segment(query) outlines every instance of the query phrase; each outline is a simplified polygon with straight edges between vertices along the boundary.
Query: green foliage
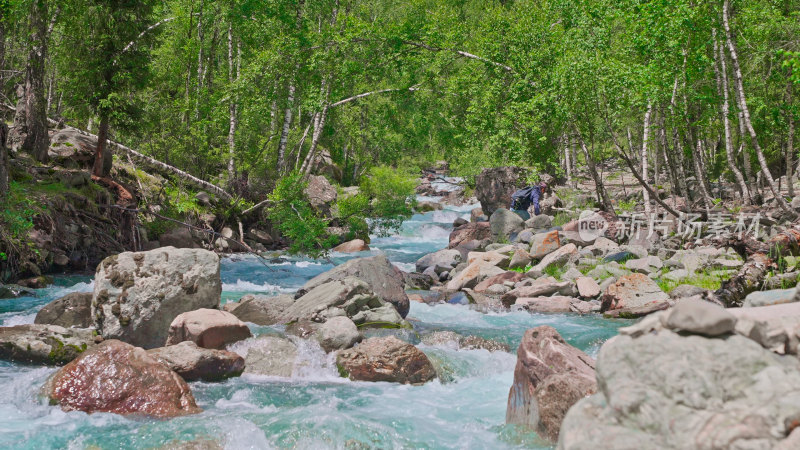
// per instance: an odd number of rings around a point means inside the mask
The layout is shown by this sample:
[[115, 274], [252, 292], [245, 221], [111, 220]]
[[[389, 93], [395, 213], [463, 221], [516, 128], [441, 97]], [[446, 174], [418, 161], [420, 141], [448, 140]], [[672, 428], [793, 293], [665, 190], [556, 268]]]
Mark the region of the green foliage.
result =
[[301, 253], [316, 258], [326, 255], [329, 248], [338, 242], [337, 238], [327, 232], [328, 223], [313, 210], [305, 195], [304, 190], [308, 183], [302, 180], [302, 174], [293, 172], [280, 180], [273, 191], [269, 196], [272, 205], [268, 210], [269, 218], [290, 241], [289, 253]]
[[403, 221], [411, 217], [416, 203], [415, 191], [416, 183], [415, 179], [412, 175], [387, 166], [377, 166], [370, 169], [368, 175], [361, 179], [361, 193], [369, 199], [369, 207], [366, 211], [367, 217], [371, 219], [370, 231], [380, 236], [385, 236], [399, 229]]
[[18, 243], [24, 238], [29, 230], [33, 228], [33, 218], [37, 213], [41, 211], [41, 207], [30, 193], [23, 185], [16, 181], [9, 182], [9, 190], [6, 198], [0, 198], [0, 233], [3, 238]]

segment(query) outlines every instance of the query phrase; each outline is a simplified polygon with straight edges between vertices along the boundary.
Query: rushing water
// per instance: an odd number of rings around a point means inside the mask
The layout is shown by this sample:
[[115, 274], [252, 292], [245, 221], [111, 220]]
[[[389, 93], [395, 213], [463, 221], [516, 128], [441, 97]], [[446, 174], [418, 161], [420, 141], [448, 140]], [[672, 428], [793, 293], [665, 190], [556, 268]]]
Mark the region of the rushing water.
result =
[[[504, 424], [507, 397], [516, 359], [514, 354], [418, 345], [442, 368], [451, 375], [452, 381], [413, 386], [384, 383], [353, 382], [339, 378], [331, 356], [326, 356], [316, 344], [300, 343], [298, 360], [292, 378], [244, 376], [218, 383], [195, 382], [190, 384], [203, 414], [163, 421], [126, 418], [111, 414], [66, 413], [42, 400], [37, 392], [54, 369], [0, 361], [0, 448], [137, 449], [159, 447], [184, 441], [213, 441], [233, 449], [257, 448], [344, 449], [388, 448], [545, 448], [549, 446], [535, 435]], [[555, 327], [568, 342], [594, 355], [603, 341], [614, 335], [621, 322], [576, 315], [533, 315], [522, 312], [484, 314], [460, 305], [439, 304], [431, 306], [412, 302], [409, 318], [418, 332], [447, 330], [499, 340], [516, 349], [525, 330], [543, 323]], [[331, 268], [330, 262], [275, 256], [266, 268], [251, 256], [226, 257], [222, 262], [223, 302], [235, 300], [247, 293], [292, 292], [310, 278]], [[332, 254], [331, 261], [337, 264], [350, 258], [383, 252], [402, 270], [411, 270], [418, 257], [446, 246], [453, 219], [467, 215], [471, 207], [450, 208], [412, 217], [396, 236], [373, 238], [370, 252], [354, 255]], [[38, 297], [0, 301], [0, 321], [4, 326], [31, 323], [37, 310], [53, 299], [72, 291], [90, 291], [93, 285], [88, 277], [61, 277], [54, 286], [37, 291]], [[253, 327], [254, 333], [277, 332], [273, 327]]]

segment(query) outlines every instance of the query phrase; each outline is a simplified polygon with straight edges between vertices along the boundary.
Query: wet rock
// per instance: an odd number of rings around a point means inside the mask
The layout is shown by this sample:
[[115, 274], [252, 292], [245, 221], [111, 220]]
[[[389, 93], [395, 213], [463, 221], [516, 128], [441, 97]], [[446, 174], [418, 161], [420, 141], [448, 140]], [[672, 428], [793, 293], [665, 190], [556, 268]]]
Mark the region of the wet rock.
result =
[[433, 275], [421, 273], [412, 272], [403, 274], [405, 282], [404, 288], [408, 290], [429, 290], [434, 283], [439, 280], [439, 276], [434, 273]]
[[280, 319], [286, 309], [294, 303], [294, 297], [290, 295], [267, 296], [248, 294], [243, 297], [237, 302], [229, 302], [224, 305], [224, 309], [243, 321], [253, 323], [257, 325], [272, 325], [280, 323]]
[[422, 213], [440, 210], [444, 208], [439, 202], [432, 202], [424, 201], [422, 202], [418, 202], [416, 207], [416, 211]]
[[406, 384], [422, 384], [435, 378], [436, 372], [431, 362], [425, 354], [414, 346], [403, 341], [393, 336], [378, 338], [369, 338], [354, 348], [340, 352], [337, 356], [337, 364], [341, 374], [353, 380], [364, 381], [385, 381]]
[[526, 183], [527, 170], [519, 167], [509, 167], [486, 168], [476, 177], [475, 188], [475, 195], [480, 202], [482, 211], [488, 215], [493, 214], [496, 209], [503, 207], [508, 207], [512, 194], [518, 189], [523, 187]]
[[116, 340], [107, 340], [84, 353], [54, 374], [47, 382], [43, 390], [44, 394], [66, 411], [107, 412], [125, 415], [137, 415], [164, 418], [193, 414], [201, 412], [187, 384], [180, 376], [142, 349]]
[[796, 288], [790, 289], [780, 289], [765, 291], [756, 291], [747, 295], [742, 306], [745, 307], [751, 307], [768, 306], [778, 304], [796, 302], [800, 300], [798, 297]]
[[191, 341], [184, 341], [174, 345], [148, 350], [147, 352], [157, 360], [168, 367], [179, 375], [186, 381], [217, 381], [238, 376], [244, 371], [245, 365], [244, 357], [230, 351], [203, 348]]
[[97, 330], [106, 339], [117, 339], [146, 348], [154, 348], [163, 346], [172, 322], [179, 314], [203, 308], [217, 308], [220, 300], [221, 288], [219, 257], [211, 251], [196, 249], [179, 249], [166, 247], [146, 252], [126, 252], [107, 258], [98, 266], [91, 308]]
[[361, 340], [361, 336], [354, 322], [346, 317], [333, 317], [325, 322], [324, 324], [320, 325], [316, 333], [316, 337], [322, 348], [327, 352], [338, 350], [346, 349], [351, 347]]
[[337, 190], [324, 176], [318, 175], [312, 175], [308, 177], [308, 183], [304, 191], [307, 198], [313, 209], [319, 213], [324, 217], [331, 217], [331, 208], [337, 197]]
[[446, 267], [451, 269], [463, 260], [461, 253], [457, 250], [451, 249], [443, 249], [436, 252], [428, 254], [417, 260], [415, 265], [417, 272], [423, 272], [430, 267]]
[[18, 285], [10, 284], [0, 285], [0, 300], [5, 299], [10, 299], [22, 297], [35, 297], [36, 293], [33, 291]]
[[47, 324], [65, 327], [87, 328], [92, 327], [94, 323], [91, 316], [91, 309], [92, 293], [76, 293], [68, 294], [45, 305], [37, 314], [34, 320], [34, 324]]
[[201, 309], [193, 311], [186, 312], [179, 315], [173, 320], [170, 326], [166, 346], [175, 345], [184, 341], [191, 341], [203, 348], [214, 349], [221, 349], [230, 344], [251, 337], [251, 332], [245, 323], [229, 312], [209, 309]]
[[652, 279], [643, 274], [635, 273], [620, 277], [617, 281], [608, 287], [601, 299], [602, 305], [602, 312], [615, 309], [640, 307], [652, 302], [666, 302], [669, 298]]
[[0, 327], [0, 359], [30, 363], [62, 365], [71, 361], [83, 352], [95, 345], [95, 337], [92, 330], [86, 329], [65, 328], [57, 325], [33, 324], [28, 324], [9, 327]]
[[297, 357], [297, 346], [289, 340], [281, 337], [262, 335], [233, 345], [229, 349], [245, 357], [245, 374], [284, 377], [291, 377]]
[[372, 257], [353, 259], [311, 279], [295, 294], [295, 298], [299, 298], [316, 287], [334, 280], [339, 280], [349, 277], [359, 278], [369, 286], [374, 294], [384, 301], [392, 304], [403, 319], [407, 315], [409, 308], [409, 301], [404, 289], [404, 277], [400, 270], [390, 263], [386, 256], [382, 254]]
[[25, 288], [34, 289], [41, 289], [45, 288], [53, 283], [53, 279], [50, 277], [42, 275], [38, 276], [24, 279], [18, 281], [17, 284]]
[[713, 337], [733, 332], [736, 322], [736, 318], [722, 307], [705, 301], [691, 298], [679, 300], [674, 307], [670, 309], [664, 326], [673, 330]]
[[524, 220], [517, 214], [505, 208], [497, 208], [491, 215], [489, 221], [493, 239], [495, 240], [502, 239], [506, 241], [524, 229]]
[[554, 230], [554, 231], [543, 233], [539, 233], [532, 236], [531, 243], [530, 254], [532, 258], [538, 260], [557, 250], [561, 247], [560, 239], [558, 231]]
[[683, 336], [666, 329], [635, 337], [619, 336], [611, 339], [601, 348], [597, 364], [597, 380], [602, 389], [596, 394], [581, 400], [570, 409], [563, 421], [558, 444], [559, 449], [605, 449], [724, 448], [774, 448], [788, 434], [794, 420], [800, 413], [800, 361], [775, 355], [745, 337], [734, 335], [724, 338], [708, 338], [696, 335]]
[[426, 345], [433, 346], [445, 346], [457, 349], [470, 350], [486, 350], [491, 352], [498, 351], [510, 352], [509, 345], [494, 340], [488, 339], [478, 336], [463, 336], [457, 333], [450, 331], [436, 331], [422, 337], [421, 341]]
[[347, 253], [352, 253], [364, 251], [369, 251], [370, 247], [361, 239], [356, 239], [349, 241], [345, 242], [331, 249], [336, 252]]
[[359, 278], [351, 277], [346, 277], [341, 279], [328, 281], [327, 283], [317, 285], [298, 299], [283, 311], [280, 322], [285, 323], [306, 319], [316, 322], [321, 323], [333, 317], [346, 316], [350, 318], [358, 325], [376, 322], [390, 323], [401, 326], [405, 323], [395, 308], [390, 304], [384, 301], [373, 292], [369, 284]]
[[471, 241], [479, 241], [488, 240], [492, 237], [490, 225], [488, 222], [470, 222], [470, 223], [453, 230], [449, 236], [449, 243], [448, 248], [452, 249], [463, 245]]
[[597, 391], [594, 362], [588, 355], [566, 343], [556, 330], [548, 326], [540, 326], [526, 331], [517, 352], [517, 362], [514, 373], [514, 380], [509, 393], [506, 417], [506, 423], [520, 425], [534, 430], [544, 438], [555, 441], [558, 437], [563, 419], [570, 407], [585, 396], [593, 394]]

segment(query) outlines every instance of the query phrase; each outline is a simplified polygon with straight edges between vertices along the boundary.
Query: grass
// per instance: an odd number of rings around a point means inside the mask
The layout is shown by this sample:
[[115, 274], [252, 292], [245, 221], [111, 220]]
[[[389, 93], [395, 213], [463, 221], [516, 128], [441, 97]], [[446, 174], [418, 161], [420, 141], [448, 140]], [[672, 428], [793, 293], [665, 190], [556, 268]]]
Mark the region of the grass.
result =
[[685, 284], [691, 285], [710, 290], [716, 290], [720, 288], [723, 278], [706, 272], [698, 274], [695, 274], [683, 279], [675, 281], [660, 278], [656, 280], [658, 285], [664, 292], [668, 293], [678, 286]]
[[566, 212], [560, 211], [555, 214], [553, 218], [552, 223], [553, 226], [562, 226], [567, 223], [573, 219], [572, 215]]

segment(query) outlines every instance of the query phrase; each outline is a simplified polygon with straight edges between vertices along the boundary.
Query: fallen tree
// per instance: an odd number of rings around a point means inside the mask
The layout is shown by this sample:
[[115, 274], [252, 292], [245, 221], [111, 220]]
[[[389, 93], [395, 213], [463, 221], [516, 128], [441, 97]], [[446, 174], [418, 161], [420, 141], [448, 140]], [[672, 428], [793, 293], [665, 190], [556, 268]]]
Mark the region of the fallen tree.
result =
[[[190, 174], [175, 167], [152, 158], [120, 143], [107, 139], [108, 145], [121, 153], [128, 155], [134, 159], [160, 172], [175, 176], [184, 181], [197, 187], [208, 191], [220, 197], [230, 201], [234, 198], [223, 189], [209, 182], [200, 179]], [[95, 139], [99, 139], [98, 136], [87, 131], [68, 125], [63, 125], [63, 128], [67, 128], [85, 136]], [[62, 126], [58, 121], [48, 118], [49, 124], [53, 126]], [[10, 110], [16, 112], [16, 108], [7, 104], [0, 104], [5, 108]]]

